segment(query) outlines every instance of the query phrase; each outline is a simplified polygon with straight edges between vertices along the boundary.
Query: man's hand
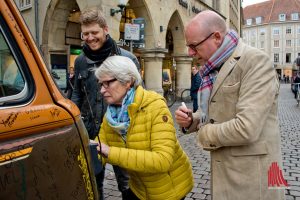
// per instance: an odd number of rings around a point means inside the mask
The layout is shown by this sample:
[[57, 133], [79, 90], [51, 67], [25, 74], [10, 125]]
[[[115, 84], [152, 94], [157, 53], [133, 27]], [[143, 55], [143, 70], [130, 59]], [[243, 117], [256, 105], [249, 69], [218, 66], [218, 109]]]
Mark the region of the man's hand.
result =
[[175, 112], [175, 118], [178, 125], [182, 127], [186, 127], [186, 128], [190, 126], [192, 122], [193, 118], [192, 120], [192, 110], [187, 108], [183, 102], [183, 105], [178, 108]]

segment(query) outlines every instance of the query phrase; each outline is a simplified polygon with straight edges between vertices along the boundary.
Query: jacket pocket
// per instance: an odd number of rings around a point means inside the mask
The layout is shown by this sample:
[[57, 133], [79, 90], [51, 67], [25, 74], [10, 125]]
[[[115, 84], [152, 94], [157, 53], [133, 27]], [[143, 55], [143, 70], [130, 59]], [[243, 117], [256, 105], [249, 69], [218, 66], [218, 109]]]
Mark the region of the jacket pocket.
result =
[[225, 93], [230, 93], [238, 91], [240, 87], [240, 82], [237, 82], [229, 85], [227, 82], [227, 84], [222, 86], [222, 91]]
[[262, 155], [266, 155], [268, 154], [268, 150], [266, 142], [260, 142], [258, 143], [257, 143], [249, 145], [235, 147], [231, 147], [231, 155], [234, 156], [251, 156]]

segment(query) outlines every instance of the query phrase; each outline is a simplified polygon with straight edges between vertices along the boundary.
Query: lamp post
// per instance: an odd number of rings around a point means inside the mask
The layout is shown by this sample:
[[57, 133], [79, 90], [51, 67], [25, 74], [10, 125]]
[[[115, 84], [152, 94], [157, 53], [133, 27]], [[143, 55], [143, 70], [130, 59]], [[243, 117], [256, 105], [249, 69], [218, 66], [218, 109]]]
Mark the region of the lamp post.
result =
[[117, 5], [119, 8], [120, 9], [115, 9], [111, 8], [110, 11], [110, 15], [112, 16], [116, 15], [114, 14], [120, 12], [122, 13], [123, 12], [126, 5], [126, 0], [119, 0], [119, 4]]

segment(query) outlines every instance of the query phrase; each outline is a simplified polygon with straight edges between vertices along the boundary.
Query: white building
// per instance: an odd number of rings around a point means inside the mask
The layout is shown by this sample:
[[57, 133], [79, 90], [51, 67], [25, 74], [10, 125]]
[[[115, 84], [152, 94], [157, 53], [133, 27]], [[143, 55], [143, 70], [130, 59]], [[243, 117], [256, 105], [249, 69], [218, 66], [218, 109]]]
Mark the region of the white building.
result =
[[264, 51], [269, 54], [279, 75], [283, 76], [283, 75], [291, 77], [294, 75], [296, 68], [293, 69], [293, 64], [297, 57], [300, 56], [300, 0], [271, 0], [268, 1], [248, 6], [243, 9], [244, 19], [244, 24], [242, 34], [244, 41], [248, 44]]

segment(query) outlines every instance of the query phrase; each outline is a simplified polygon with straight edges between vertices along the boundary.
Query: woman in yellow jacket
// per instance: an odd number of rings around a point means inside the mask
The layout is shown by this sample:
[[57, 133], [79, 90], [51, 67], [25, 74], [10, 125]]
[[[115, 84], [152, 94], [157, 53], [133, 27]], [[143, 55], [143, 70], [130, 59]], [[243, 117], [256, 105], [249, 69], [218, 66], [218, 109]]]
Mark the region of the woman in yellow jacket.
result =
[[172, 117], [170, 112], [162, 96], [152, 91], [147, 91], [140, 86], [142, 81], [140, 75], [132, 61], [126, 57], [120, 56], [111, 56], [106, 59], [101, 66], [96, 69], [95, 75], [99, 81], [99, 88], [104, 98], [108, 105], [107, 111], [101, 126], [100, 135], [101, 145], [98, 146], [98, 150], [105, 158], [105, 162], [118, 166], [127, 170], [130, 177], [129, 184], [129, 190], [125, 192], [123, 199], [133, 200], [137, 199], [148, 200], [178, 200], [183, 199], [193, 189], [193, 178], [191, 165], [187, 156], [181, 147], [177, 139]]

